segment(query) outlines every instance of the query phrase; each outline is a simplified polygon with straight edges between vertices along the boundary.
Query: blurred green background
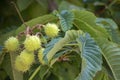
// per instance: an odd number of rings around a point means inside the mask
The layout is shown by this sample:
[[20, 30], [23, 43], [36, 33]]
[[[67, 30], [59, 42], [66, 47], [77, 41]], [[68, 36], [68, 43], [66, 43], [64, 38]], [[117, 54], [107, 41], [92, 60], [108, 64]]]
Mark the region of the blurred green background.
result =
[[96, 16], [101, 17], [108, 18], [108, 17], [113, 19], [119, 26], [120, 24], [120, 0], [1, 0], [0, 3], [0, 35], [13, 29], [15, 29], [21, 25], [22, 23], [17, 13], [15, 8], [11, 3], [11, 2], [15, 2], [17, 5], [21, 13], [24, 20], [27, 21], [33, 18], [47, 14], [51, 12], [56, 9], [58, 10], [74, 8], [79, 9], [86, 9], [95, 13]]

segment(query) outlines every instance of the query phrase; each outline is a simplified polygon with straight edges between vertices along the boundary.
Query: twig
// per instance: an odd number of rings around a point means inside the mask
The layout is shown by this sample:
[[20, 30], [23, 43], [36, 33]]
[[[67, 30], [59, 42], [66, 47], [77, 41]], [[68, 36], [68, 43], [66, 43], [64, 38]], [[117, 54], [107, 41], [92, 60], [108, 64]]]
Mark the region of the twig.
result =
[[20, 19], [25, 26], [26, 28], [27, 26], [27, 25], [24, 20], [21, 14], [20, 13], [19, 9], [18, 9], [16, 4], [13, 2], [10, 3], [13, 4], [18, 14]]

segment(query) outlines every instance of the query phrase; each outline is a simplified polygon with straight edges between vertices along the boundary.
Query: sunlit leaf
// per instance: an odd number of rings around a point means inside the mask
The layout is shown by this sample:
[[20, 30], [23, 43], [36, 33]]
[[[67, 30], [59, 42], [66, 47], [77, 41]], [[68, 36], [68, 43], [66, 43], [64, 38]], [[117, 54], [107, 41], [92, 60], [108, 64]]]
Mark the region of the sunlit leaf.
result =
[[85, 22], [91, 26], [95, 26], [96, 25], [95, 20], [96, 22], [96, 16], [91, 12], [84, 10], [73, 10], [72, 12], [74, 13], [75, 17], [76, 18], [80, 20]]
[[78, 11], [74, 10], [73, 12], [75, 16], [75, 19], [73, 24], [79, 29], [84, 30], [82, 31], [87, 32], [91, 34], [91, 36], [96, 37], [106, 37], [106, 38], [110, 37], [106, 30], [104, 28], [97, 26], [95, 22], [96, 18], [94, 14], [90, 12], [81, 10], [82, 11]]

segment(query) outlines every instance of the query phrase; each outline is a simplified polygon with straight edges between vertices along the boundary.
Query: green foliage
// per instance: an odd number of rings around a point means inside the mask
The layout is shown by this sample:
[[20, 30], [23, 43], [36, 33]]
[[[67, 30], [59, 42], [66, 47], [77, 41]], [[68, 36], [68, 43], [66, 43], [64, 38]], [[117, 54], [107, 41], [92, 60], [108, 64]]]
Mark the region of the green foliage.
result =
[[[71, 58], [71, 61], [67, 62], [57, 62], [53, 65], [52, 72], [54, 75], [58, 77], [59, 78], [55, 80], [74, 80], [75, 78], [78, 74], [80, 70], [79, 71], [80, 67], [80, 64], [79, 63], [81, 60], [79, 55], [74, 52], [72, 52], [70, 56], [71, 56], [70, 60]], [[75, 56], [77, 57], [72, 57], [74, 55]], [[73, 67], [73, 65], [74, 65], [74, 66]], [[57, 68], [54, 68], [55, 67]], [[61, 68], [62, 68], [62, 69], [61, 70]]]
[[103, 55], [107, 62], [107, 63], [109, 66], [112, 72], [115, 79], [115, 80], [119, 80], [120, 78], [119, 74], [120, 74], [119, 70], [120, 66], [119, 68], [120, 65], [119, 60], [120, 53], [120, 49], [119, 45], [116, 44], [116, 43], [105, 41], [106, 42], [101, 41], [100, 46], [102, 50]]
[[113, 41], [119, 44], [120, 44], [120, 32], [116, 23], [111, 19], [102, 18], [98, 18], [96, 21], [96, 23], [107, 30], [107, 31], [111, 36]]
[[93, 28], [96, 24], [95, 25], [96, 16], [92, 13], [88, 11], [84, 10], [73, 10], [74, 16], [75, 14], [75, 19], [79, 19], [85, 22], [91, 26], [93, 26]]
[[96, 18], [95, 15], [94, 15], [90, 12], [82, 10], [80, 11], [75, 10], [73, 11], [75, 16], [74, 25], [79, 29], [83, 30], [85, 32], [89, 32], [92, 36], [97, 37], [109, 37], [109, 36], [105, 29], [97, 26], [95, 22]]
[[20, 10], [20, 11], [24, 10], [31, 4], [33, 0], [17, 0], [17, 4]]
[[[57, 19], [54, 15], [50, 14], [51, 15], [47, 15], [33, 19], [25, 23], [27, 24], [27, 25], [31, 27], [36, 25], [37, 24], [45, 24], [45, 23], [53, 21], [53, 23], [56, 19], [57, 21]], [[22, 32], [20, 31], [25, 31], [25, 25], [24, 24], [22, 25], [17, 29], [9, 32], [0, 36], [1, 37], [0, 42], [1, 44], [2, 42], [2, 46], [7, 37], [9, 37], [13, 35], [18, 35], [18, 33]]]
[[101, 71], [97, 72], [97, 73], [93, 80], [113, 80], [107, 73], [107, 72], [104, 67]]
[[6, 72], [8, 76], [9, 74], [9, 76], [11, 80], [13, 79], [12, 69], [10, 60], [10, 56], [11, 55], [7, 54], [4, 56], [4, 60], [2, 62], [1, 66]]
[[77, 6], [66, 1], [62, 1], [59, 6], [59, 11], [65, 10], [69, 10], [76, 9], [76, 10], [85, 9], [81, 7], [80, 9], [78, 6]]
[[75, 79], [78, 80], [92, 80], [93, 78], [94, 76], [95, 78], [96, 73], [101, 70], [102, 62], [102, 57], [100, 48], [98, 47], [95, 41], [91, 38], [89, 34], [85, 33], [87, 34], [82, 35], [84, 36], [81, 35], [77, 40], [77, 42], [78, 42], [81, 53], [80, 53], [82, 60], [82, 65], [81, 72], [77, 78]]
[[55, 44], [56, 43], [62, 38], [54, 38], [56, 39], [52, 39], [49, 43], [47, 43], [46, 47], [45, 45], [46, 48], [44, 52], [44, 54], [46, 54], [52, 49]]
[[72, 23], [74, 19], [74, 15], [71, 11], [63, 10], [63, 12], [62, 10], [60, 14], [56, 14], [56, 16], [58, 16], [60, 20], [60, 23], [62, 31], [66, 32], [68, 30], [72, 28]]
[[[62, 50], [62, 46], [63, 47], [68, 43], [76, 40], [77, 37], [81, 34], [82, 34], [82, 31], [78, 30], [79, 31], [71, 30], [69, 31], [67, 31], [65, 35], [65, 37], [58, 41], [48, 53], [47, 56], [48, 61], [50, 61], [57, 51], [58, 52], [61, 48]], [[53, 64], [53, 63], [52, 62], [52, 64]]]
[[[51, 14], [47, 15], [46, 15], [39, 17], [38, 17], [27, 22], [26, 23], [28, 26], [32, 27], [36, 25], [37, 24], [44, 24], [48, 22], [53, 22], [58, 19], [53, 15]], [[16, 34], [20, 33], [20, 32], [25, 30], [25, 25], [23, 24], [16, 30]]]
[[[91, 12], [87, 11], [82, 6], [82, 9], [78, 6], [83, 5], [88, 9], [89, 4], [87, 3], [96, 2], [94, 1], [83, 1], [86, 4], [82, 4], [82, 1], [77, 0], [73, 0], [59, 1], [56, 0], [57, 4], [61, 2], [58, 8], [60, 12], [58, 13], [56, 10], [55, 14], [48, 14], [43, 16], [37, 17], [26, 22], [16, 29], [12, 30], [9, 32], [6, 31], [5, 34], [1, 33], [3, 35], [0, 35], [1, 39], [0, 40], [0, 44], [4, 45], [3, 44], [6, 39], [11, 36], [16, 36], [21, 39], [19, 39], [21, 44], [19, 49], [15, 52], [10, 52], [10, 53], [3, 47], [5, 46], [0, 46], [0, 69], [4, 70], [0, 72], [0, 79], [4, 80], [7, 76], [12, 80], [66, 80], [119, 80], [120, 78], [120, 58], [120, 47], [119, 45], [120, 41], [119, 36], [120, 38], [118, 26], [113, 20], [104, 18], [98, 18]], [[14, 67], [14, 62], [17, 55], [23, 50], [24, 50], [24, 45], [22, 44], [26, 34], [22, 37], [17, 36], [22, 32], [24, 32], [30, 35], [40, 35], [40, 38], [44, 38], [39, 49], [34, 51], [35, 61], [34, 63], [28, 71], [24, 73], [18, 72]], [[51, 4], [49, 1], [45, 0], [34, 0], [36, 1], [30, 0], [31, 1], [25, 0], [17, 0], [17, 4], [20, 9], [23, 13], [28, 9], [30, 9], [33, 4], [38, 3], [36, 8], [32, 10], [33, 12], [32, 15], [37, 16], [33, 14], [34, 13], [40, 13], [38, 12], [40, 11], [36, 12], [38, 7], [42, 6], [41, 12], [45, 12], [43, 11], [44, 9], [46, 14], [48, 7], [50, 7], [49, 10], [53, 9], [53, 5], [55, 9], [56, 2], [55, 4], [54, 0]], [[46, 23], [54, 23], [61, 26], [58, 27], [60, 28], [59, 35], [54, 38], [51, 38], [47, 37], [45, 33], [43, 28]], [[41, 48], [45, 48], [43, 61], [45, 61], [45, 64], [43, 64], [39, 63], [38, 58], [37, 56], [38, 52]], [[98, 5], [102, 5], [100, 4], [107, 6], [110, 11], [111, 11], [110, 7], [115, 3], [113, 2], [109, 5], [108, 6], [102, 3], [95, 3]], [[43, 25], [39, 27], [34, 27], [38, 24]], [[28, 27], [27, 29], [25, 25], [26, 23], [29, 28]], [[47, 1], [48, 3], [50, 5], [47, 5]]]

